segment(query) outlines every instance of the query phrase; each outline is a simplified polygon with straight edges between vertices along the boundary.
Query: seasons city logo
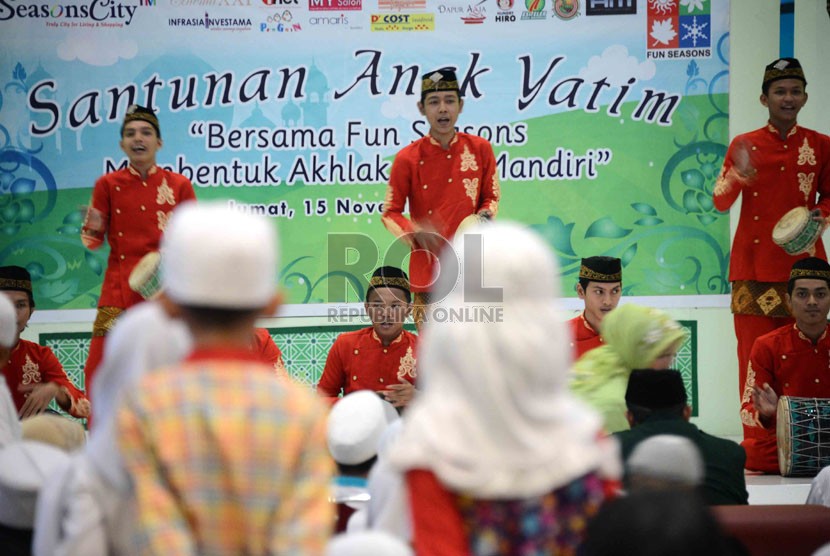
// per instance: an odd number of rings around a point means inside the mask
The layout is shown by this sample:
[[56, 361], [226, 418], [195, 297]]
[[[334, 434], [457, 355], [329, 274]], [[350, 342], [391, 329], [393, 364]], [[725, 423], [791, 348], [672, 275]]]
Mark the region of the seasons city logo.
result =
[[393, 32], [408, 31], [433, 31], [435, 28], [434, 17], [434, 13], [400, 13], [398, 14], [372, 14], [370, 19], [371, 21], [371, 31]]
[[261, 23], [259, 27], [260, 32], [273, 33], [281, 33], [298, 32], [302, 30], [301, 23], [294, 21], [294, 15], [290, 10], [286, 9], [284, 11], [273, 14], [267, 17], [266, 21]]
[[52, 2], [46, 3], [24, 3], [13, 0], [0, 0], [0, 21], [19, 20], [31, 19], [44, 21], [47, 27], [122, 27], [131, 23], [138, 7], [117, 0], [93, 0], [85, 2], [74, 1], [63, 3]]
[[542, 20], [546, 19], [545, 0], [524, 0], [525, 4], [526, 10], [522, 12], [521, 20]]
[[647, 0], [647, 59], [662, 59], [711, 57], [711, 0], [660, 0]]
[[514, 0], [497, 0], [497, 4], [498, 10], [495, 17], [495, 21], [499, 23], [515, 22], [516, 18], [513, 12]]
[[570, 20], [579, 15], [579, 0], [554, 0], [552, 4], [552, 10], [554, 15], [560, 19], [565, 20]]

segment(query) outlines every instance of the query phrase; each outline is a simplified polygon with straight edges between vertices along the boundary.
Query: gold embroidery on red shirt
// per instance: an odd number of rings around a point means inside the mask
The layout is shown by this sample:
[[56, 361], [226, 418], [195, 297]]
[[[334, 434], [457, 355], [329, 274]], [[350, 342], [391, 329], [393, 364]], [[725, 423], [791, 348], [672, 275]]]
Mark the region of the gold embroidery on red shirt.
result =
[[397, 376], [399, 380], [409, 377], [413, 379], [417, 379], [416, 360], [413, 353], [412, 346], [408, 347], [405, 355], [401, 358]]
[[23, 373], [22, 376], [22, 384], [25, 385], [41, 382], [41, 375], [39, 371], [39, 365], [33, 362], [28, 354], [25, 357], [25, 363], [22, 368]]
[[162, 211], [157, 211], [158, 227], [159, 230], [164, 231], [170, 216], [170, 214], [166, 212]]
[[811, 148], [806, 137], [805, 137], [802, 145], [799, 149], [799, 154], [797, 164], [800, 165], [808, 164], [815, 167], [816, 163], [815, 150]]
[[799, 182], [799, 190], [803, 193], [805, 197], [805, 201], [808, 201], [811, 192], [813, 188], [813, 181], [815, 177], [814, 171], [808, 174], [800, 172], [797, 175]]
[[478, 195], [478, 191], [479, 179], [477, 178], [469, 179], [471, 178], [463, 178], [464, 188], [465, 186], [467, 196], [471, 198], [474, 207], [476, 204]]
[[163, 178], [161, 183], [158, 187], [157, 194], [156, 203], [160, 205], [167, 204], [172, 205], [176, 204], [175, 198], [172, 190], [167, 183], [166, 178]]
[[467, 171], [478, 171], [478, 166], [476, 158], [474, 154], [470, 152], [468, 146], [465, 144], [463, 153], [461, 155], [461, 164], [460, 171], [464, 172]]

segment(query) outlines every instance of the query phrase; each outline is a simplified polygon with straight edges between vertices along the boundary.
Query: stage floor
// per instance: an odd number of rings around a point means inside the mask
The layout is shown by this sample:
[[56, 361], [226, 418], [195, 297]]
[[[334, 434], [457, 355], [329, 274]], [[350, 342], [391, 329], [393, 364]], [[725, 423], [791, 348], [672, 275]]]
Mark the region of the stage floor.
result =
[[746, 483], [750, 504], [804, 504], [809, 493], [812, 479], [808, 478], [787, 478], [776, 475], [763, 475], [746, 472]]

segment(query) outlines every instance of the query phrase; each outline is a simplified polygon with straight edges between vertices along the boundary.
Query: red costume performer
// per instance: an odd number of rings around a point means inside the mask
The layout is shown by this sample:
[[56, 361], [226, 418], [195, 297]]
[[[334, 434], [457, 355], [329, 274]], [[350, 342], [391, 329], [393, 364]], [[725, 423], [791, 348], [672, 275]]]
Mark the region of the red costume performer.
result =
[[[796, 125], [783, 140], [773, 126], [769, 125], [758, 130], [738, 136], [732, 141], [714, 192], [715, 207], [722, 211], [728, 210], [743, 191], [740, 218], [732, 246], [729, 278], [733, 285], [732, 299], [740, 372], [739, 387], [743, 390], [750, 350], [756, 338], [789, 322], [789, 313], [784, 302], [789, 269], [795, 261], [809, 255], [790, 256], [772, 240], [772, 230], [783, 214], [796, 207], [819, 208], [823, 216], [830, 214], [830, 137]], [[746, 145], [758, 174], [754, 181], [747, 183], [733, 167], [731, 154], [740, 145]], [[815, 247], [815, 257], [827, 258], [820, 238]]]
[[130, 274], [140, 259], [149, 252], [158, 250], [162, 233], [172, 211], [179, 203], [195, 199], [195, 194], [189, 179], [155, 165], [149, 172], [146, 180], [142, 180], [138, 172], [129, 167], [107, 174], [97, 180], [92, 194], [91, 207], [104, 215], [103, 229], [95, 229], [85, 226], [82, 232], [82, 240], [88, 249], [97, 249], [102, 245], [104, 233], [111, 248], [98, 304], [98, 312], [93, 329], [93, 336], [85, 368], [85, 381], [88, 392], [96, 368], [102, 357], [104, 338], [121, 312], [143, 300], [141, 295], [130, 289], [128, 281]]
[[752, 390], [755, 385], [761, 387], [767, 382], [778, 396], [815, 397], [830, 398], [830, 326], [815, 344], [801, 332], [794, 323], [780, 328], [757, 339], [753, 347], [747, 374], [741, 409], [741, 421], [752, 432], [742, 443], [747, 455], [746, 469], [775, 473], [779, 473], [776, 436], [776, 421], [763, 425], [752, 400]]
[[[727, 211], [741, 194], [742, 199], [740, 217], [731, 250], [729, 279], [732, 284], [732, 309], [738, 347], [739, 389], [743, 394], [752, 345], [757, 338], [792, 321], [784, 301], [789, 270], [794, 262], [809, 255], [791, 256], [772, 240], [773, 229], [784, 214], [796, 207], [816, 208], [825, 219], [830, 212], [830, 137], [798, 125], [794, 119], [806, 100], [806, 81], [800, 65], [796, 59], [783, 58], [767, 66], [762, 87], [761, 103], [769, 109], [770, 121], [763, 128], [738, 136], [731, 142], [714, 190], [714, 206], [721, 211]], [[814, 248], [815, 256], [826, 259], [824, 247], [820, 238]], [[745, 425], [744, 435], [751, 433]]]
[[254, 338], [253, 349], [254, 353], [258, 354], [263, 362], [267, 363], [272, 366], [277, 375], [286, 377], [289, 376], [288, 372], [284, 364], [281, 351], [272, 338], [269, 331], [265, 328], [256, 328]]
[[3, 369], [3, 374], [7, 383], [17, 410], [21, 410], [28, 394], [20, 390], [25, 387], [40, 383], [56, 383], [70, 400], [70, 406], [65, 410], [72, 416], [78, 418], [85, 418], [89, 416], [90, 410], [90, 404], [84, 393], [78, 390], [66, 374], [61, 364], [50, 348], [20, 338], [17, 345], [12, 350], [9, 363]]
[[601, 346], [604, 343], [602, 338], [598, 332], [594, 330], [586, 320], [583, 313], [567, 321], [570, 330], [572, 341], [570, 345], [573, 350], [573, 360], [576, 361], [586, 352]]
[[344, 396], [354, 391], [367, 389], [375, 391], [381, 391], [403, 379], [415, 385], [417, 375], [415, 358], [418, 336], [404, 330], [388, 346], [384, 346], [372, 327], [368, 327], [355, 331], [343, 333], [337, 337], [328, 355], [323, 373], [317, 386], [318, 393], [332, 401], [336, 400], [342, 390]]
[[[490, 143], [481, 137], [457, 132], [447, 151], [432, 137], [426, 136], [403, 149], [397, 154], [392, 169], [382, 219], [385, 226], [398, 238], [419, 230], [419, 222], [428, 222], [444, 239], [451, 240], [459, 224], [468, 216], [486, 211], [493, 215], [497, 213], [500, 193], [495, 157]], [[412, 248], [409, 272], [412, 292], [426, 292], [431, 289], [434, 265], [438, 254]], [[411, 220], [404, 217], [403, 211], [408, 199]]]

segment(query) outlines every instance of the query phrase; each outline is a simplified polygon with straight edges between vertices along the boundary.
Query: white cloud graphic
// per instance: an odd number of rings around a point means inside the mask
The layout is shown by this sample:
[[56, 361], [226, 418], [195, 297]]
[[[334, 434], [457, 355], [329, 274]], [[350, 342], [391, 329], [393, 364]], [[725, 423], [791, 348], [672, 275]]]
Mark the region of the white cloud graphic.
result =
[[93, 66], [112, 66], [121, 59], [131, 59], [137, 54], [138, 48], [135, 41], [121, 39], [115, 29], [97, 29], [93, 32], [70, 31], [63, 42], [59, 43], [57, 47], [57, 53], [59, 58], [66, 61], [72, 61], [77, 60]]
[[651, 61], [639, 62], [635, 56], [629, 55], [627, 47], [623, 45], [612, 45], [605, 49], [601, 56], [592, 56], [585, 67], [580, 70], [579, 77], [584, 78], [588, 84], [604, 78], [612, 86], [621, 86], [627, 84], [628, 80], [633, 77], [640, 81], [646, 81], [654, 77], [656, 70], [655, 64]]
[[417, 108], [416, 103], [418, 99], [416, 95], [408, 95], [399, 93], [393, 96], [389, 96], [387, 100], [381, 105], [381, 112], [384, 117], [388, 119], [403, 118], [409, 120], [413, 120], [419, 118], [420, 114]]

